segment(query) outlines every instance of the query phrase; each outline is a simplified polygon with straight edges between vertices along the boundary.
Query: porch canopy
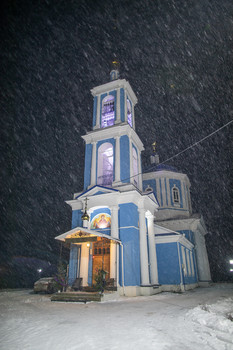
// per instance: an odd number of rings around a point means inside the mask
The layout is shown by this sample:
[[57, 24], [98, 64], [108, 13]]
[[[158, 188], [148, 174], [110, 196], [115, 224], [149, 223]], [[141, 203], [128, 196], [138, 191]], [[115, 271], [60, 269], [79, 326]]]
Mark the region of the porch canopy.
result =
[[122, 242], [118, 239], [113, 237], [98, 231], [99, 230], [92, 230], [85, 228], [81, 227], [77, 227], [73, 229], [54, 238], [57, 240], [62, 241], [68, 243], [75, 243], [92, 242], [96, 241], [98, 236], [99, 237], [104, 238], [115, 241], [115, 242], [120, 244]]

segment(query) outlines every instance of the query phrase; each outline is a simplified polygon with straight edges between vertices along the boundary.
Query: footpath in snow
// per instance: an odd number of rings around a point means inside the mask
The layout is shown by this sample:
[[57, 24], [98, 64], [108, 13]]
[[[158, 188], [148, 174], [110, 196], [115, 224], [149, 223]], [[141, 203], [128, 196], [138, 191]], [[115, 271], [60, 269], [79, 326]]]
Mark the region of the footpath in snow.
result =
[[180, 294], [174, 293], [162, 293], [154, 296], [129, 298], [123, 297], [118, 300], [101, 303], [90, 303], [84, 304], [51, 302], [49, 296], [33, 294], [30, 290], [0, 291], [0, 350], [46, 350], [107, 349], [126, 349], [187, 350], [191, 349], [206, 350], [233, 350], [233, 283], [228, 284], [215, 284], [208, 288], [200, 288]]

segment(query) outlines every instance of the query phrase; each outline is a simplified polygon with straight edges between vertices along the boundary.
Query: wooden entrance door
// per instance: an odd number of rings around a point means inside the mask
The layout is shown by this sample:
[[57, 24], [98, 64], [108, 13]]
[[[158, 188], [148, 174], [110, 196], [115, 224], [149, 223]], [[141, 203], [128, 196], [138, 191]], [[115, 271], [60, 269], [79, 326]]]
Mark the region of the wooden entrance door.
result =
[[93, 258], [92, 279], [92, 284], [95, 284], [95, 276], [97, 275], [98, 271], [99, 270], [103, 270], [108, 273], [106, 275], [106, 280], [108, 280], [110, 276], [110, 240], [103, 238], [97, 237], [97, 242], [93, 243]]

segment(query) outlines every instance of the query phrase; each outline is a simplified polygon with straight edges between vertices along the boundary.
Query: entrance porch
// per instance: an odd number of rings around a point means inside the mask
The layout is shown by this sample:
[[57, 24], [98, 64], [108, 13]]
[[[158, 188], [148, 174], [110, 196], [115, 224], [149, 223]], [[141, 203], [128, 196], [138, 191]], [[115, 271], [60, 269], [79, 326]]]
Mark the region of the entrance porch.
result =
[[61, 241], [70, 249], [70, 256], [68, 272], [68, 284], [70, 289], [88, 291], [94, 291], [93, 287], [99, 288], [101, 275], [103, 278], [103, 286], [108, 290], [116, 290], [118, 285], [118, 260], [120, 240], [114, 238], [97, 230], [90, 230], [78, 227], [55, 238]]

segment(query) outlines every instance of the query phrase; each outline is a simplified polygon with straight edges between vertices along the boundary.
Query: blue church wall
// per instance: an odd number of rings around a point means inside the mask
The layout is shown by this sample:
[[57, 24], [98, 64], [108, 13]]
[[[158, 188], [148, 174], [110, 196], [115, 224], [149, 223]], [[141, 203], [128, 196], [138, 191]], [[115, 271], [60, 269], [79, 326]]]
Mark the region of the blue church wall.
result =
[[180, 200], [180, 207], [183, 208], [183, 201], [181, 188], [181, 184], [180, 180], [174, 179], [169, 179], [170, 190], [170, 194], [171, 204], [174, 206], [173, 198], [172, 193], [172, 189], [174, 185], [178, 188], [179, 192]]
[[85, 155], [85, 162], [84, 179], [84, 190], [86, 190], [90, 184], [91, 176], [91, 169], [92, 151], [92, 144], [86, 144]]
[[157, 259], [158, 265], [158, 275], [159, 283], [162, 284], [169, 284], [167, 285], [173, 284], [177, 285], [181, 283], [180, 274], [179, 260], [177, 244], [178, 243], [175, 242], [171, 243], [156, 244]]
[[[183, 264], [185, 265], [187, 270], [187, 274], [185, 275], [182, 270], [183, 276], [183, 283], [186, 284], [192, 284], [197, 282], [196, 272], [196, 268], [194, 256], [194, 250], [193, 253], [193, 260], [194, 272], [194, 276], [192, 275], [191, 262], [191, 251], [185, 247], [184, 248], [186, 252], [185, 257], [185, 261], [184, 261], [181, 249], [182, 245], [180, 243], [179, 246], [181, 260], [181, 264]], [[187, 254], [189, 255], [190, 267], [191, 271], [191, 275], [189, 275], [188, 264], [187, 258]]]
[[93, 127], [97, 126], [96, 125], [96, 121], [97, 109], [97, 96], [94, 97], [93, 112]]
[[113, 182], [115, 179], [115, 140], [114, 138], [110, 138], [108, 139], [102, 140], [97, 142], [97, 146], [96, 159], [96, 184], [97, 182], [98, 166], [98, 150], [101, 145], [105, 143], [111, 143], [113, 147]]
[[125, 92], [123, 88], [121, 88], [120, 91], [120, 111], [121, 121], [124, 122], [125, 120]]
[[112, 95], [114, 98], [114, 120], [116, 120], [116, 114], [117, 110], [116, 112], [117, 105], [116, 98], [116, 91], [114, 90], [110, 92], [109, 95]]
[[103, 94], [100, 96], [100, 125], [102, 125], [102, 104], [103, 100], [107, 95], [107, 93]]
[[127, 135], [125, 135], [120, 137], [120, 177], [122, 182], [126, 182], [126, 183], [130, 181], [129, 179], [130, 177], [130, 169], [129, 150], [129, 139]]
[[[131, 227], [131, 228], [120, 229], [120, 233], [121, 239], [123, 246], [123, 257], [124, 279], [124, 286], [136, 286], [140, 285], [140, 257], [139, 234], [139, 230]], [[119, 262], [119, 282], [122, 287], [122, 247], [118, 250], [120, 251]]]
[[149, 179], [147, 180], [143, 180], [143, 191], [145, 191], [148, 186], [152, 188], [155, 195], [157, 198], [156, 183], [155, 179]]
[[[138, 209], [136, 205], [132, 203], [125, 204], [120, 204], [119, 215], [119, 237], [123, 245], [124, 253], [123, 251], [124, 263], [123, 262], [124, 270], [124, 282], [125, 286], [133, 286], [140, 285], [140, 254], [139, 235], [138, 222], [139, 218], [138, 213]], [[119, 264], [120, 262], [119, 271], [119, 281], [122, 286], [122, 254], [120, 246], [120, 251]]]
[[79, 262], [80, 258], [81, 246], [80, 245], [72, 244], [71, 243], [70, 252], [69, 269], [68, 284], [71, 285], [73, 284], [79, 273], [78, 268], [79, 270]]
[[82, 212], [81, 210], [73, 210], [72, 213], [72, 229], [76, 227], [82, 227], [82, 221], [81, 217], [83, 213]]

